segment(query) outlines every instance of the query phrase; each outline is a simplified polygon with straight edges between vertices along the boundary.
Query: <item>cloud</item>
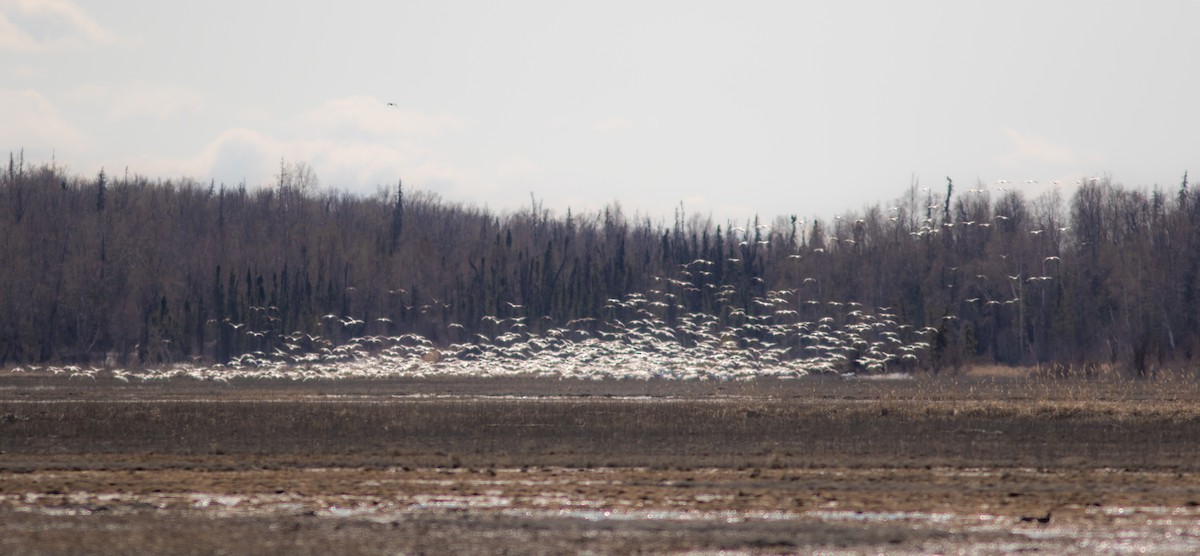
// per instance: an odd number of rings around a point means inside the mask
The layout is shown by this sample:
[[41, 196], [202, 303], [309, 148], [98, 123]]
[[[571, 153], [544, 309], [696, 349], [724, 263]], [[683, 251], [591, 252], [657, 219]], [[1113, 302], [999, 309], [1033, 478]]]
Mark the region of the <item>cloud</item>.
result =
[[0, 128], [0, 147], [13, 150], [24, 148], [39, 150], [82, 151], [89, 145], [86, 135], [68, 122], [53, 103], [34, 90], [0, 90], [0, 121], [5, 122]]
[[422, 186], [438, 185], [444, 188], [457, 189], [479, 181], [469, 173], [440, 159], [427, 150], [409, 143], [337, 142], [324, 139], [280, 139], [250, 128], [231, 128], [221, 133], [196, 155], [191, 157], [147, 159], [137, 163], [136, 167], [153, 175], [183, 175], [204, 181], [211, 179], [230, 186], [244, 182], [249, 187], [272, 185], [281, 160], [306, 163], [315, 171], [323, 187], [354, 191], [360, 193], [373, 193], [379, 186], [393, 184], [399, 179]]
[[299, 121], [302, 126], [314, 131], [377, 136], [404, 135], [438, 136], [460, 131], [466, 128], [466, 122], [455, 114], [431, 114], [403, 108], [370, 96], [361, 95], [331, 100], [319, 107], [300, 116]]
[[204, 99], [204, 95], [191, 89], [172, 85], [137, 82], [123, 87], [114, 89], [94, 84], [83, 84], [66, 94], [65, 98], [77, 102], [99, 104], [107, 107], [109, 120], [118, 121], [143, 117], [164, 118], [185, 112], [197, 111]]
[[[500, 166], [479, 170], [460, 164], [434, 147], [443, 141], [438, 136], [459, 132], [467, 126], [463, 119], [453, 114], [434, 114], [399, 108], [369, 96], [355, 96], [327, 101], [284, 121], [291, 123], [278, 127], [268, 127], [277, 117], [226, 129], [192, 154], [180, 157], [164, 157], [151, 154], [130, 161], [131, 167], [151, 175], [190, 177], [202, 181], [214, 180], [231, 187], [244, 182], [248, 187], [271, 186], [282, 160], [306, 163], [316, 174], [323, 188], [373, 195], [381, 187], [393, 187], [400, 178], [408, 186], [437, 193], [453, 199], [469, 199], [481, 203], [506, 198], [511, 192], [499, 186], [506, 177], [524, 176], [539, 170], [536, 164], [521, 158], [506, 159]], [[77, 92], [79, 100], [106, 98], [108, 91], [82, 86]]]
[[1068, 147], [1054, 143], [1042, 137], [1030, 134], [1022, 133], [1009, 128], [1001, 128], [1001, 132], [1009, 139], [1014, 150], [1000, 157], [1000, 162], [1008, 166], [1020, 166], [1030, 164], [1039, 164], [1059, 166], [1068, 166], [1078, 164], [1082, 157], [1073, 150]]
[[600, 132], [614, 132], [628, 130], [634, 127], [633, 123], [626, 119], [621, 117], [612, 116], [596, 121], [592, 126], [592, 130]]
[[97, 45], [116, 44], [120, 42], [118, 36], [102, 26], [89, 16], [84, 10], [68, 0], [0, 0], [0, 45], [0, 51], [36, 52], [77, 48]]
[[165, 157], [150, 155], [133, 160], [133, 166], [138, 172], [163, 177], [184, 176], [202, 180], [212, 179], [228, 184], [235, 184], [244, 180], [248, 185], [255, 184], [268, 178], [273, 170], [278, 168], [279, 159], [274, 157], [274, 167], [270, 159], [278, 150], [275, 141], [257, 131], [245, 128], [233, 128], [222, 133], [195, 155], [183, 157]]
[[118, 91], [111, 98], [110, 118], [117, 120], [145, 116], [163, 118], [182, 112], [195, 111], [203, 100], [203, 95], [196, 91], [179, 86], [138, 83]]
[[514, 157], [503, 161], [497, 170], [497, 175], [501, 178], [526, 178], [537, 174], [542, 170], [537, 164], [527, 159], [520, 157]]
[[571, 128], [571, 119], [564, 115], [559, 115], [550, 120], [548, 124], [548, 128], [555, 131], [565, 130]]
[[284, 148], [280, 143], [254, 130], [242, 128], [234, 128], [224, 132], [206, 147], [197, 162], [197, 173], [210, 176], [214, 180], [230, 183], [239, 183], [244, 182], [250, 185], [266, 184], [278, 167]]

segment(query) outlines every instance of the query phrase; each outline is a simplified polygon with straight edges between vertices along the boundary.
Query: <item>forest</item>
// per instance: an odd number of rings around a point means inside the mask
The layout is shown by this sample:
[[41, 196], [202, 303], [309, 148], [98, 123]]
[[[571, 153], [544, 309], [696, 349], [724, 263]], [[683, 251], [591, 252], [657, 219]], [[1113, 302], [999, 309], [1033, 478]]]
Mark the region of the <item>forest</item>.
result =
[[0, 366], [48, 362], [132, 366], [188, 361], [221, 364], [242, 354], [320, 338], [334, 344], [368, 336], [417, 334], [442, 347], [489, 341], [502, 320], [520, 335], [568, 329], [598, 334], [631, 318], [629, 300], [670, 327], [686, 315], [703, 315], [726, 327], [778, 322], [821, 322], [833, 307], [869, 312], [886, 322], [931, 332], [924, 368], [939, 373], [978, 364], [1037, 365], [1067, 370], [1109, 365], [1133, 376], [1195, 366], [1200, 350], [1200, 198], [1184, 176], [1176, 188], [1129, 188], [1106, 179], [1086, 179], [1067, 196], [1055, 189], [1030, 199], [1015, 187], [912, 184], [892, 203], [870, 205], [823, 222], [786, 214], [760, 220], [718, 222], [680, 207], [670, 222], [630, 213], [616, 202], [597, 212], [554, 214], [533, 197], [525, 210], [494, 212], [396, 183], [368, 196], [319, 188], [303, 166], [283, 163], [275, 184], [256, 188], [131, 175], [74, 176], [55, 164], [29, 165], [11, 154], [0, 187]]

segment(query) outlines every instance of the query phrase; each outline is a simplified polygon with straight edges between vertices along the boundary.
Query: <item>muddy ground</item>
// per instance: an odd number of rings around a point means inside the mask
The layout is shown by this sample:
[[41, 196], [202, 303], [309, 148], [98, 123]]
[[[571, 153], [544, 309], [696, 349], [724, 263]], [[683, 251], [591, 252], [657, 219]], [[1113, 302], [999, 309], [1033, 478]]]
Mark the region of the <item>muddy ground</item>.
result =
[[0, 373], [0, 553], [43, 554], [134, 553], [212, 554], [569, 553], [808, 553], [1044, 552], [1049, 553], [1200, 553], [1200, 389], [1193, 380], [1036, 380], [1024, 377], [967, 377], [890, 381], [801, 380], [746, 383], [605, 382], [540, 380], [443, 380], [304, 383], [175, 381], [143, 384]]

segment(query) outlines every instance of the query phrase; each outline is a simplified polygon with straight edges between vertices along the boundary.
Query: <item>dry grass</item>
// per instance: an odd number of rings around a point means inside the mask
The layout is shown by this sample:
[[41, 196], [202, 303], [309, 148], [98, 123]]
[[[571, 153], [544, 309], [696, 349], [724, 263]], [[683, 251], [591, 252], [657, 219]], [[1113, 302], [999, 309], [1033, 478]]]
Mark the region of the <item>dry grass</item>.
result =
[[[737, 383], [527, 380], [426, 380], [214, 383], [190, 381], [132, 384], [38, 376], [0, 376], [0, 553], [175, 553], [350, 554], [500, 552], [521, 553], [723, 551], [764, 553], [820, 551], [937, 553], [941, 552], [1038, 550], [1053, 553], [1087, 550], [1077, 539], [1167, 538], [1166, 531], [1199, 523], [1200, 388], [1189, 374], [1138, 381], [1101, 377], [1086, 380], [985, 372], [957, 377], [883, 381], [826, 379]], [[951, 516], [898, 522], [857, 520], [857, 512]], [[466, 504], [501, 499], [506, 509], [423, 507], [431, 499]], [[1136, 519], [1104, 508], [1167, 507], [1174, 523], [1152, 512]], [[1052, 512], [1054, 536], [1023, 534]], [[614, 519], [591, 520], [558, 511], [613, 511]], [[1187, 552], [1200, 545], [1184, 544], [1152, 544], [1148, 550]], [[196, 504], [218, 494], [241, 500], [234, 506]]]
[[963, 465], [974, 466], [1073, 466], [1151, 469], [1195, 469], [1200, 448], [1200, 395], [1194, 381], [1058, 380], [1039, 379], [995, 380], [970, 378], [856, 382], [835, 380], [682, 386], [669, 398], [673, 384], [603, 384], [557, 381], [513, 382], [499, 389], [515, 397], [493, 397], [465, 394], [448, 398], [408, 396], [423, 389], [470, 390], [474, 385], [416, 383], [337, 385], [308, 386], [247, 384], [216, 390], [209, 384], [155, 385], [156, 390], [135, 392], [126, 387], [69, 384], [68, 390], [41, 390], [42, 395], [0, 397], [0, 465], [36, 466], [37, 455], [88, 454], [91, 459], [155, 454], [185, 457], [214, 456], [228, 466], [247, 457], [346, 465], [592, 466], [715, 467], [840, 465], [885, 466]]

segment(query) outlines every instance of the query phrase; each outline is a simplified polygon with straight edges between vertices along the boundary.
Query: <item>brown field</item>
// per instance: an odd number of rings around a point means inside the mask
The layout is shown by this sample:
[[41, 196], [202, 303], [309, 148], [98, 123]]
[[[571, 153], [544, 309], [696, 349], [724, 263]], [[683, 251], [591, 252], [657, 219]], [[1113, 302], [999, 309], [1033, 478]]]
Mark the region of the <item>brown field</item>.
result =
[[451, 379], [315, 382], [234, 381], [228, 384], [181, 380], [145, 383], [0, 373], [0, 553], [45, 554], [132, 553], [204, 554], [221, 553], [287, 554], [672, 552], [1005, 553], [1027, 550], [1054, 553], [1196, 553], [1200, 539], [1200, 382], [1183, 375], [1144, 380], [1032, 378], [1027, 374], [989, 370], [971, 376], [880, 381], [825, 378], [749, 383]]

